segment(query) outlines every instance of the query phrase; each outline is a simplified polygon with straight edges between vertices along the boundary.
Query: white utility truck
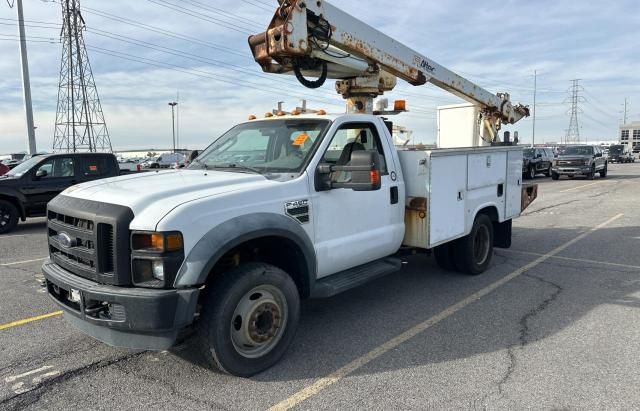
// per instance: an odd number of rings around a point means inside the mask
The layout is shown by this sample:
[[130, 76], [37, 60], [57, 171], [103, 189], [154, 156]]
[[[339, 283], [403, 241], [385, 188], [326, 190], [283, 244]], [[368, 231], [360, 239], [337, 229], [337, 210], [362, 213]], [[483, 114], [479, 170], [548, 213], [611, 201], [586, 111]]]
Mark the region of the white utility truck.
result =
[[[299, 319], [300, 299], [329, 297], [400, 269], [402, 252], [433, 251], [440, 266], [475, 275], [489, 268], [494, 247], [510, 247], [511, 222], [532, 199], [536, 190], [522, 188], [520, 148], [496, 142], [500, 124], [513, 123], [528, 114], [526, 107], [511, 105], [507, 94], [492, 95], [323, 1], [282, 1], [267, 32], [249, 39], [256, 60], [267, 72], [294, 73], [307, 86], [316, 87], [328, 77], [338, 78], [338, 91], [348, 99], [349, 113], [337, 116], [303, 110], [272, 115], [238, 124], [216, 140], [187, 169], [153, 172], [91, 182], [72, 187], [53, 200], [47, 208], [50, 258], [42, 265], [49, 294], [64, 309], [66, 319], [82, 331], [109, 344], [136, 349], [165, 350], [174, 344], [181, 329], [195, 327], [194, 344], [214, 366], [234, 375], [250, 376], [277, 363], [293, 340]], [[393, 146], [392, 125], [381, 112], [372, 113], [373, 98], [393, 88], [397, 76], [418, 85], [431, 82], [480, 106], [481, 121], [494, 147], [405, 152]], [[316, 73], [318, 80], [306, 79]]]

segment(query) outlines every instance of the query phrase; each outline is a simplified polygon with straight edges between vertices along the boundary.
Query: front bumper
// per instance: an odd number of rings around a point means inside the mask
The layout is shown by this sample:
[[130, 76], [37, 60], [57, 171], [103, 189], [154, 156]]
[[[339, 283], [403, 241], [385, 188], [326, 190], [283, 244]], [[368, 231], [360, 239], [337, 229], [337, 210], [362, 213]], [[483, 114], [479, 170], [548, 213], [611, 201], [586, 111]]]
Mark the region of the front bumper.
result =
[[121, 287], [104, 285], [76, 276], [51, 261], [47, 260], [42, 267], [49, 295], [64, 311], [66, 319], [79, 330], [109, 345], [131, 349], [162, 350], [167, 349], [173, 345], [180, 330], [193, 322], [199, 293], [199, 289], [165, 290]]
[[562, 167], [554, 166], [552, 168], [552, 172], [561, 175], [588, 175], [591, 171], [591, 166], [569, 167]]

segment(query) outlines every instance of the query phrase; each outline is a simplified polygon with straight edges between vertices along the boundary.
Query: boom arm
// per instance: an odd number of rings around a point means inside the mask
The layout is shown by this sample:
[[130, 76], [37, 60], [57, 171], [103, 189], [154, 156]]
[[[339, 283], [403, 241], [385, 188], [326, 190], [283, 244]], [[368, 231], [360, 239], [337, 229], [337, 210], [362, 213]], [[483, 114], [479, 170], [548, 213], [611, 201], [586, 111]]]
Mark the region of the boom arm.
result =
[[[451, 71], [348, 14], [324, 0], [281, 0], [267, 31], [250, 37], [249, 42], [255, 59], [266, 73], [295, 74], [303, 85], [312, 88], [320, 87], [327, 78], [339, 79], [336, 86], [338, 92], [348, 99], [351, 112], [372, 112], [373, 98], [395, 88], [397, 77], [417, 86], [429, 82], [471, 103], [480, 106], [488, 136], [491, 141], [497, 140], [497, 132], [503, 124], [512, 124], [529, 115], [528, 107], [521, 105], [513, 106], [507, 93], [493, 94]], [[317, 76], [318, 80], [312, 81], [305, 79], [309, 75]]]

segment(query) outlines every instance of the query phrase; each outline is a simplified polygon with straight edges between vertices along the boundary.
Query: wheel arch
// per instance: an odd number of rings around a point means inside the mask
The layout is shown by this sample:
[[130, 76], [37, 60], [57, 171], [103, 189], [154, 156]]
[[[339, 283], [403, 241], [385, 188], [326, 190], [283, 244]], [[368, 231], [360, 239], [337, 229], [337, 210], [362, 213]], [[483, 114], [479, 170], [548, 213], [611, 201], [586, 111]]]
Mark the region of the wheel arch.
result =
[[0, 191], [0, 200], [5, 200], [13, 204], [18, 210], [20, 214], [20, 218], [24, 221], [26, 218], [26, 211], [23, 203], [18, 196], [12, 194], [8, 192], [2, 191]]
[[[214, 276], [218, 275], [230, 258], [239, 259], [250, 258], [249, 261], [269, 263], [282, 269], [291, 276], [299, 289], [301, 295], [304, 299], [310, 295], [316, 276], [316, 258], [313, 244], [300, 224], [288, 217], [282, 215], [267, 213], [258, 213], [234, 218], [211, 229], [202, 237], [190, 252], [178, 273], [174, 284], [177, 288], [199, 286], [204, 284]], [[248, 253], [253, 255], [247, 257]]]

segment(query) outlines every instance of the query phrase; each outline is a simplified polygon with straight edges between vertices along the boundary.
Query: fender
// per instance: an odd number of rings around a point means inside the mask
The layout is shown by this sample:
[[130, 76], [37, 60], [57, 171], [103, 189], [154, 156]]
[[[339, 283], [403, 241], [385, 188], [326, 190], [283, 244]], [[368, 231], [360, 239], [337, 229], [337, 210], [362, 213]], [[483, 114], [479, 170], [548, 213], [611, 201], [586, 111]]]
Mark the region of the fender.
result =
[[290, 218], [282, 215], [270, 213], [255, 213], [234, 218], [213, 228], [202, 237], [188, 254], [177, 275], [174, 284], [176, 288], [192, 287], [204, 284], [209, 273], [216, 263], [226, 252], [247, 241], [266, 236], [277, 236], [287, 238], [299, 246], [305, 258], [307, 271], [304, 285], [305, 293], [312, 289], [316, 279], [316, 256], [313, 244], [306, 233], [300, 225]]
[[26, 197], [18, 190], [12, 187], [4, 187], [0, 186], [0, 197], [8, 197], [17, 200], [16, 202], [22, 219], [26, 219], [26, 211], [24, 207], [24, 203], [26, 202]]

